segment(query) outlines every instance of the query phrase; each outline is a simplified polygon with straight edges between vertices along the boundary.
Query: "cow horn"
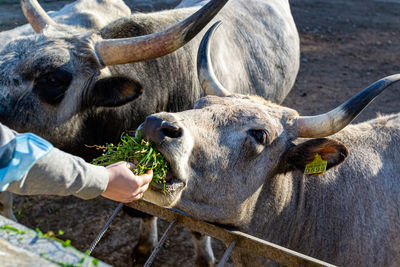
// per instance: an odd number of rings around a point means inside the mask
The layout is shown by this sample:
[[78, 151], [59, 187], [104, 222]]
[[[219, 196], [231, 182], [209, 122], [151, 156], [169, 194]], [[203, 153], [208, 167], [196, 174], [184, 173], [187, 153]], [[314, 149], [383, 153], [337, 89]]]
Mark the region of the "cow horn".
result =
[[186, 19], [163, 31], [143, 36], [129, 38], [102, 40], [96, 44], [96, 53], [105, 66], [135, 62], [157, 58], [171, 53], [184, 45], [197, 35], [228, 1], [229, 0], [212, 0], [195, 13]]
[[302, 116], [298, 117], [296, 122], [297, 136], [306, 138], [325, 137], [336, 133], [349, 124], [372, 100], [390, 85], [400, 80], [400, 74], [396, 74], [384, 78], [374, 83], [336, 108], [324, 114], [313, 116]]
[[222, 23], [221, 21], [218, 21], [208, 30], [202, 39], [198, 50], [197, 59], [197, 68], [198, 78], [201, 85], [206, 95], [210, 95], [225, 96], [230, 95], [230, 92], [226, 89], [223, 86], [218, 80], [215, 75], [210, 57], [210, 41], [213, 35], [216, 30]]
[[26, 18], [31, 25], [33, 29], [36, 33], [38, 33], [47, 25], [54, 25], [56, 24], [52, 18], [51, 19], [36, 0], [20, 0], [21, 7]]

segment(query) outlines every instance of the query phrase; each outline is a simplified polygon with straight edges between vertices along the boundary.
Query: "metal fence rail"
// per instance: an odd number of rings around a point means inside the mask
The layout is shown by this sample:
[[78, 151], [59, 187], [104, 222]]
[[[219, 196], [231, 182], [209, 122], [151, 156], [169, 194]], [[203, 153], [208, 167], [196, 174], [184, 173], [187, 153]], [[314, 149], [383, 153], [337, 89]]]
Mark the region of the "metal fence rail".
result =
[[[259, 255], [284, 265], [289, 266], [335, 266], [319, 260], [294, 251], [255, 237], [238, 231], [234, 231], [208, 223], [196, 220], [189, 215], [179, 210], [160, 207], [150, 202], [144, 201], [136, 201], [125, 205], [160, 218], [169, 222], [173, 222], [168, 229], [169, 231], [172, 226], [177, 224], [192, 230], [212, 237], [216, 239], [220, 240], [226, 244], [228, 248], [220, 262], [226, 262], [226, 261], [231, 253], [238, 249]], [[153, 254], [153, 259], [156, 253]]]

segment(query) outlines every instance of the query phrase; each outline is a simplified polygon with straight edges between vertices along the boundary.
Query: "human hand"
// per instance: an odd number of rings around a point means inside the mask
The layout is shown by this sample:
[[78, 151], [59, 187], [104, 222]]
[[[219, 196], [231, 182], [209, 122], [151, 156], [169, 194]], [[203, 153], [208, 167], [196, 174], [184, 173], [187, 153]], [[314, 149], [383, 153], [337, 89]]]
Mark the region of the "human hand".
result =
[[138, 200], [142, 198], [143, 194], [148, 188], [149, 184], [152, 180], [153, 172], [152, 170], [147, 171], [144, 175], [137, 176], [133, 174], [131, 170], [135, 167], [133, 163], [130, 163], [121, 161], [108, 166], [106, 168], [109, 174], [109, 181], [106, 189], [101, 195], [106, 198], [116, 201], [120, 202], [127, 203]]

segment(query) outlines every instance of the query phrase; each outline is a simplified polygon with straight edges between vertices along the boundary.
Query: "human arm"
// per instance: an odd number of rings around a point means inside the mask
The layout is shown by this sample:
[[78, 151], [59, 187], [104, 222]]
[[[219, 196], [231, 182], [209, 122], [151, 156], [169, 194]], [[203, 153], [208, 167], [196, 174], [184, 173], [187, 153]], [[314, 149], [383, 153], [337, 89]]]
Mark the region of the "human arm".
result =
[[[73, 195], [85, 199], [89, 199], [101, 195], [116, 201], [126, 202], [136, 200], [147, 188], [152, 176], [152, 172], [142, 176], [135, 176], [129, 169], [127, 164], [118, 163], [106, 168], [87, 163], [82, 159], [64, 152], [55, 148], [50, 145], [50, 149], [46, 150], [29, 166], [25, 164], [22, 169], [18, 164], [24, 160], [16, 161], [15, 169], [22, 173], [21, 177], [17, 177], [11, 182], [3, 182], [3, 187], [9, 191], [17, 194], [30, 195], [41, 194], [62, 195], [60, 196]], [[9, 146], [13, 149], [12, 142], [17, 139], [17, 133], [0, 124], [0, 152]], [[41, 141], [40, 139], [34, 139], [28, 144], [26, 149], [30, 149], [36, 145], [33, 141]], [[29, 156], [29, 153], [22, 154], [21, 158]], [[7, 158], [7, 153], [5, 153], [3, 158]], [[12, 166], [12, 161], [7, 163]], [[43, 139], [43, 144], [47, 144]]]
[[144, 191], [146, 191], [152, 178], [152, 170], [141, 176], [134, 175], [131, 170], [133, 166], [126, 162], [119, 162], [106, 167], [97, 166], [87, 163], [82, 159], [54, 148], [50, 153], [38, 161], [31, 169], [21, 180], [11, 183], [8, 190], [14, 193], [23, 195], [46, 194], [57, 195], [62, 196], [73, 195], [83, 199], [90, 199], [101, 195], [112, 200], [127, 203], [141, 198]]
[[96, 197], [105, 191], [108, 183], [108, 172], [104, 167], [91, 165], [87, 163], [82, 159], [64, 152], [55, 148], [42, 158], [36, 161], [30, 170], [20, 179], [9, 184], [7, 191], [23, 195], [49, 194], [62, 196], [73, 195], [83, 199], [88, 199]]

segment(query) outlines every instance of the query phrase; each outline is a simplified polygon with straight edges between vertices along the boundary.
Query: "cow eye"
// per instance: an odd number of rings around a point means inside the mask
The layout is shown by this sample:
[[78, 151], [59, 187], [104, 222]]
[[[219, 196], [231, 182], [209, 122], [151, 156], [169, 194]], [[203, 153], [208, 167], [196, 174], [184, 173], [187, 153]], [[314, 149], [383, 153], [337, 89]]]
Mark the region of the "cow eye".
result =
[[266, 131], [264, 130], [259, 129], [255, 130], [253, 129], [248, 131], [249, 135], [253, 137], [259, 144], [266, 145], [268, 140], [268, 136]]
[[35, 80], [33, 91], [38, 94], [39, 98], [43, 101], [49, 104], [55, 105], [60, 103], [63, 99], [66, 92], [71, 82], [72, 78], [72, 74], [66, 70], [60, 69], [56, 69], [55, 71], [47, 73], [41, 76]]

